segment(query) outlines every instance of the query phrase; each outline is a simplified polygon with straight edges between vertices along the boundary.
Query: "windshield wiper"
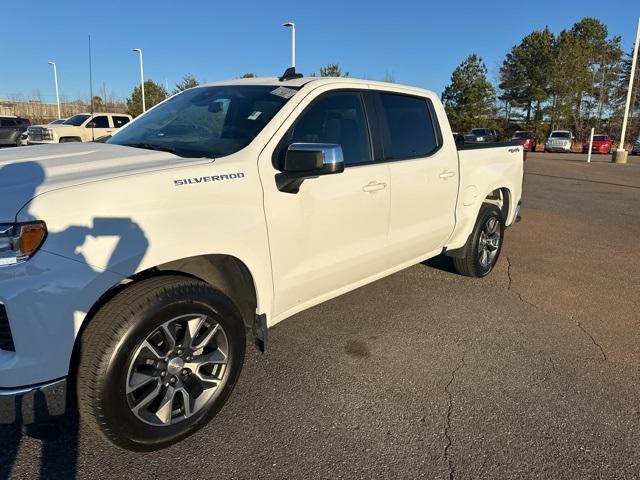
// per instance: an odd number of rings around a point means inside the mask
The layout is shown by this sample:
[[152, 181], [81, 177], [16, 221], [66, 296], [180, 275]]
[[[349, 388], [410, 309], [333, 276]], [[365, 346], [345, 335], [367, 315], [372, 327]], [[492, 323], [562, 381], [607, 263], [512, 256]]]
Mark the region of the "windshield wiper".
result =
[[151, 150], [168, 152], [177, 155], [176, 151], [174, 148], [167, 146], [157, 145], [149, 143], [129, 143], [120, 145], [124, 146]]

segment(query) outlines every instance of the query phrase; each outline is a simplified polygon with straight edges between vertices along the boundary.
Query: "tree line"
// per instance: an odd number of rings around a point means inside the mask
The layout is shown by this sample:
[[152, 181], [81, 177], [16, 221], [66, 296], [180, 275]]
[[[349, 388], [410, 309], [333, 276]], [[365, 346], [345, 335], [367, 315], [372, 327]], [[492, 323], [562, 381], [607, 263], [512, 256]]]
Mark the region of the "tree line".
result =
[[[465, 131], [473, 127], [486, 127], [507, 129], [517, 127], [535, 130], [541, 138], [554, 129], [568, 129], [574, 131], [579, 139], [586, 139], [592, 127], [599, 133], [607, 133], [617, 138], [620, 132], [630, 73], [632, 49], [629, 53], [622, 52], [620, 36], [610, 36], [606, 25], [596, 18], [585, 18], [556, 35], [548, 28], [531, 32], [509, 50], [501, 64], [497, 86], [488, 80], [486, 66], [478, 54], [471, 54], [453, 71], [450, 82], [442, 93], [442, 99], [451, 121], [453, 130]], [[635, 139], [640, 129], [640, 90], [636, 83], [632, 97], [632, 106], [630, 110], [630, 139]]]

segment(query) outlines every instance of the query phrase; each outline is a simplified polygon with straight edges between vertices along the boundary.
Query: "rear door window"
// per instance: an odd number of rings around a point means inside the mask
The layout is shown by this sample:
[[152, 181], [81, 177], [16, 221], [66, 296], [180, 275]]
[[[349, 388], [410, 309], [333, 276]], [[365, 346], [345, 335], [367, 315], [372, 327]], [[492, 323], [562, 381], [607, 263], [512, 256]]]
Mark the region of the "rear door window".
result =
[[114, 116], [112, 117], [113, 123], [114, 128], [119, 128], [123, 126], [128, 123], [130, 119], [128, 117], [122, 116]]
[[383, 119], [386, 123], [389, 136], [385, 150], [385, 160], [396, 160], [429, 156], [439, 148], [439, 143], [431, 113], [426, 99], [398, 94], [380, 93]]

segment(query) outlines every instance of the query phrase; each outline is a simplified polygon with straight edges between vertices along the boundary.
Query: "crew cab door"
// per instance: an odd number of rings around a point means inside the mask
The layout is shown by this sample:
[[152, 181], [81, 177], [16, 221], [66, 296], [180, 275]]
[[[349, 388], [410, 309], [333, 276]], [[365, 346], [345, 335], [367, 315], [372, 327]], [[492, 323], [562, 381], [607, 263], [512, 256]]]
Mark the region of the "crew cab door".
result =
[[115, 130], [111, 127], [109, 121], [109, 117], [106, 115], [96, 115], [84, 125], [87, 130], [85, 137], [88, 141], [94, 140], [109, 134]]
[[[259, 168], [264, 191], [264, 202], [271, 254], [274, 288], [274, 319], [289, 315], [351, 288], [360, 281], [382, 271], [384, 262], [381, 255], [386, 245], [390, 199], [388, 166], [383, 163], [374, 163], [365, 105], [359, 90], [337, 91], [325, 86], [316, 90], [301, 102], [262, 152], [259, 161]], [[296, 142], [340, 144], [342, 148], [345, 162], [344, 172], [304, 180], [297, 194], [278, 191], [275, 179], [289, 145]]]
[[387, 92], [376, 92], [376, 105], [383, 141], [384, 157], [390, 168], [391, 195], [388, 258], [393, 265], [417, 259], [442, 248], [455, 227], [455, 212], [458, 190], [458, 152], [449, 145], [445, 149], [433, 103], [427, 98]]

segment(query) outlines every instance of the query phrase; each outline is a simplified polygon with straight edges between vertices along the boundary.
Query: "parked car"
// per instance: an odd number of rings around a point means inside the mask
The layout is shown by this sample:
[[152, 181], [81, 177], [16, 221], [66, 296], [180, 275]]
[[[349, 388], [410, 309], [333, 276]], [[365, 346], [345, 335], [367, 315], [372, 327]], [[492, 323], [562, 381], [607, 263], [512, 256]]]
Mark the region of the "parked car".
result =
[[545, 151], [547, 152], [560, 151], [558, 152], [570, 153], [572, 149], [575, 139], [574, 135], [571, 131], [563, 130], [555, 130], [551, 132], [545, 144]]
[[227, 401], [241, 373], [248, 331], [262, 351], [267, 345], [267, 328], [301, 311], [444, 252], [460, 274], [479, 278], [491, 273], [499, 257], [507, 228], [520, 218], [524, 149], [511, 143], [457, 147], [438, 94], [418, 88], [351, 78], [303, 77], [289, 71], [284, 77], [235, 80], [191, 88], [155, 107], [103, 143], [40, 146], [36, 158], [26, 148], [0, 154], [0, 396], [36, 390], [46, 397], [64, 382], [76, 389], [82, 419], [115, 445], [132, 450], [155, 450], [172, 444], [203, 427]]
[[537, 139], [534, 133], [530, 131], [519, 130], [514, 133], [512, 140], [517, 140], [521, 141], [523, 146], [525, 150], [530, 151], [535, 151], [536, 146], [537, 142]]
[[636, 139], [632, 147], [631, 155], [640, 155], [640, 137]]
[[[610, 154], [612, 150], [613, 143], [613, 139], [607, 135], [603, 134], [597, 134], [593, 136], [592, 153]], [[589, 149], [589, 140], [583, 143], [582, 149], [583, 153], [588, 153]]]
[[126, 114], [106, 113], [81, 113], [73, 116], [67, 119], [62, 123], [58, 124], [52, 124], [30, 127], [28, 130], [28, 141], [29, 145], [74, 142], [85, 142], [92, 141], [100, 137], [114, 133], [119, 128], [125, 125], [131, 121], [131, 116]]
[[28, 119], [15, 116], [0, 116], [0, 146], [21, 146], [21, 135], [31, 124]]
[[464, 136], [465, 142], [469, 143], [488, 142], [497, 142], [499, 139], [499, 134], [497, 130], [490, 129], [484, 128], [473, 128]]

